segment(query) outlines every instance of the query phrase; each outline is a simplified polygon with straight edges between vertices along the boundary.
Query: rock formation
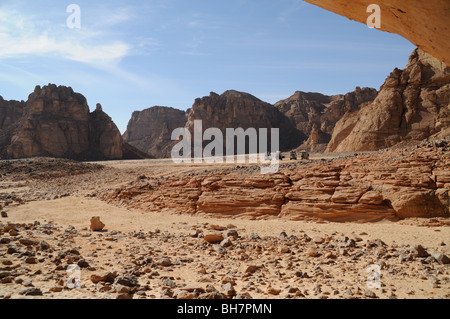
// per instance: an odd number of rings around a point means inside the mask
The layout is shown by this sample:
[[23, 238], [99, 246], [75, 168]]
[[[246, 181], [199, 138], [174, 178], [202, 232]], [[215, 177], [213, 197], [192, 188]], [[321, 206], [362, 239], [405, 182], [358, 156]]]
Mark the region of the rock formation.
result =
[[18, 121], [22, 116], [24, 111], [25, 103], [24, 101], [5, 101], [0, 95], [0, 154], [6, 153], [6, 148], [10, 141], [14, 130], [16, 126]]
[[[73, 91], [71, 87], [57, 86], [52, 84], [44, 87], [37, 86], [34, 91], [29, 97], [27, 102], [19, 105], [18, 110], [12, 113], [16, 115], [11, 117], [11, 112], [1, 112], [9, 122], [7, 132], [1, 140], [0, 155], [4, 158], [22, 158], [40, 156], [60, 157], [81, 160], [99, 160], [120, 159], [124, 158], [124, 144], [119, 131], [109, 116], [102, 111], [101, 105], [97, 105], [97, 109], [90, 113], [88, 104], [84, 96]], [[130, 146], [127, 150], [127, 156], [138, 155], [138, 151], [133, 151]]]
[[140, 150], [156, 158], [165, 158], [170, 157], [171, 150], [173, 145], [171, 138], [172, 131], [177, 128], [186, 126], [187, 117], [186, 112], [172, 108], [156, 106], [145, 110], [134, 112], [128, 124], [127, 130], [122, 137], [126, 142]]
[[[171, 135], [174, 129], [182, 127], [189, 129], [193, 137], [194, 121], [202, 120], [202, 131], [212, 127], [220, 129], [224, 136], [224, 148], [226, 144], [225, 137], [227, 128], [241, 128], [245, 130], [249, 128], [267, 128], [270, 135], [270, 128], [280, 128], [280, 149], [287, 150], [299, 146], [307, 137], [295, 128], [289, 119], [271, 104], [264, 102], [247, 93], [230, 90], [225, 92], [221, 95], [212, 92], [209, 96], [196, 99], [191, 109], [185, 112], [167, 107], [153, 107], [140, 112], [134, 112], [128, 126], [127, 132], [123, 136], [124, 140], [142, 151], [156, 157], [169, 157], [175, 142], [171, 140]], [[270, 142], [270, 136], [267, 141]]]
[[329, 152], [360, 151], [370, 151], [390, 147], [402, 142], [419, 141], [431, 137], [441, 138], [450, 135], [450, 69], [420, 49], [416, 49], [411, 56], [408, 64], [404, 70], [395, 69], [381, 87], [378, 95], [374, 101], [365, 105], [359, 110], [349, 110], [337, 123], [327, 150]]
[[325, 9], [365, 24], [371, 13], [367, 11], [368, 6], [375, 3], [380, 6], [381, 20], [381, 30], [398, 34], [409, 40], [419, 48], [430, 54], [439, 60], [450, 66], [450, 38], [447, 36], [450, 30], [449, 20], [450, 12], [450, 2], [446, 0], [430, 0], [426, 1], [414, 0], [388, 0], [376, 2], [369, 0], [358, 0], [349, 2], [348, 0], [307, 0], [305, 1]]
[[[280, 149], [285, 151], [299, 146], [307, 137], [295, 128], [286, 116], [272, 105], [262, 101], [255, 97], [247, 93], [230, 90], [220, 95], [213, 92], [208, 96], [196, 99], [191, 109], [188, 114], [188, 120], [186, 126], [193, 133], [194, 120], [203, 120], [203, 130], [213, 127], [221, 130], [224, 136], [227, 128], [242, 128], [245, 130], [249, 128], [254, 128], [258, 131], [261, 128], [267, 128], [270, 135], [270, 128], [279, 128], [280, 140]], [[268, 139], [269, 144], [271, 139]]]
[[318, 218], [337, 222], [352, 221], [373, 221], [414, 217], [448, 216], [450, 205], [450, 176], [447, 168], [449, 160], [449, 141], [442, 141], [436, 144], [431, 142], [405, 150], [397, 149], [325, 162], [312, 162], [308, 164], [289, 165], [280, 169], [279, 173], [270, 175], [260, 175], [258, 169], [240, 168], [229, 171], [219, 171], [200, 174], [163, 178], [150, 178], [140, 179], [113, 190], [102, 193], [99, 197], [111, 203], [132, 208], [142, 209], [146, 211], [169, 211], [178, 213], [211, 215], [215, 217], [280, 218], [295, 220], [310, 218]]
[[355, 91], [342, 95], [328, 96], [318, 93], [306, 93], [298, 91], [292, 96], [287, 99], [277, 102], [274, 106], [288, 117], [296, 128], [310, 138], [299, 147], [313, 152], [323, 152], [326, 148], [331, 138], [335, 125], [342, 117], [346, 112], [358, 110], [366, 103], [373, 101], [376, 97], [378, 92], [374, 89], [370, 88], [362, 88], [357, 87]]

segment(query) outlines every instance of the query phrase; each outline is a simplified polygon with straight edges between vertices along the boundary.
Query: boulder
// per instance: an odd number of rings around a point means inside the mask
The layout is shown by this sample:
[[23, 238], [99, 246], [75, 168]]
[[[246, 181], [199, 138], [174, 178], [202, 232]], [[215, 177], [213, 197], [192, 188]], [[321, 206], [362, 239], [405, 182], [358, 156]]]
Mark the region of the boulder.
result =
[[100, 217], [96, 216], [91, 218], [91, 224], [90, 229], [93, 231], [102, 231], [104, 229], [105, 225], [105, 224], [100, 221]]

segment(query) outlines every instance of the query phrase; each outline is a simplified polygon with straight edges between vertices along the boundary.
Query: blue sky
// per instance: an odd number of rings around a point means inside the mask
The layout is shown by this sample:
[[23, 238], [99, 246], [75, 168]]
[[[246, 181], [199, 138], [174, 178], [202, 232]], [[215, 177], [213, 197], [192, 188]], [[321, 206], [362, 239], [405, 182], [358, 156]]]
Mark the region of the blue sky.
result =
[[[220, 94], [229, 89], [248, 92], [267, 102], [274, 103], [293, 94], [296, 90], [329, 94], [341, 94], [354, 90], [355, 86], [379, 88], [395, 67], [404, 68], [414, 45], [397, 35], [379, 31], [298, 0], [155, 0], [151, 1], [83, 0], [9, 1], [0, 0], [0, 95], [7, 99], [26, 100], [36, 85], [56, 84], [70, 86], [76, 91], [85, 95], [92, 111], [97, 103], [101, 103], [123, 133], [133, 111], [140, 110], [156, 105], [169, 106], [185, 110], [191, 107], [195, 98], [207, 95], [212, 91]], [[72, 2], [81, 8], [81, 29], [69, 29], [65, 21], [72, 14], [65, 11]]]

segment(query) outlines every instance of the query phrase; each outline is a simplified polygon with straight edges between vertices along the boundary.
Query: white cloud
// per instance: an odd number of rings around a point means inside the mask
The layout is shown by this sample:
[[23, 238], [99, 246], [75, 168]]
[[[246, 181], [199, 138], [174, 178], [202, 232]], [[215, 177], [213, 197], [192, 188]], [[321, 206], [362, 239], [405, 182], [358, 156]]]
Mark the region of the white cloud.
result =
[[[45, 56], [75, 61], [90, 64], [117, 64], [122, 59], [130, 53], [131, 45], [123, 41], [117, 40], [110, 40], [108, 36], [103, 32], [85, 27], [80, 29], [69, 29], [64, 25], [53, 23], [44, 19], [37, 21], [35, 17], [22, 15], [18, 11], [2, 9], [0, 12], [0, 59], [20, 58], [28, 56]], [[120, 21], [124, 21], [129, 15], [122, 13], [111, 18], [106, 24], [114, 24]]]

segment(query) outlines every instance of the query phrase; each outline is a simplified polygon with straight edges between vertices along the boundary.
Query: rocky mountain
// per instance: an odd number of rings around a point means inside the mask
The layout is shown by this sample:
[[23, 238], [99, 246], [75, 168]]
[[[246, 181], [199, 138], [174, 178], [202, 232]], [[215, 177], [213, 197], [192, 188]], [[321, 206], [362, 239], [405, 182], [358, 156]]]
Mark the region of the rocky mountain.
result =
[[431, 137], [442, 138], [450, 135], [450, 68], [423, 51], [417, 49], [412, 53], [408, 64], [404, 70], [395, 69], [381, 87], [379, 93], [373, 102], [365, 104], [358, 110], [349, 110], [337, 123], [331, 140], [327, 148], [327, 152], [362, 151], [371, 151], [390, 147], [401, 143], [416, 142]]
[[14, 130], [18, 121], [22, 116], [24, 111], [25, 103], [24, 101], [6, 101], [0, 95], [0, 154], [6, 152], [6, 148], [10, 141]]
[[330, 140], [336, 124], [346, 112], [358, 110], [366, 103], [373, 101], [378, 94], [377, 90], [370, 88], [362, 88], [357, 87], [355, 91], [342, 95], [329, 96], [318, 93], [307, 93], [299, 91], [287, 99], [276, 102], [275, 107], [288, 117], [294, 126], [309, 138], [299, 147], [314, 152], [321, 152], [325, 150]]
[[8, 102], [9, 107], [1, 107], [0, 112], [2, 138], [0, 141], [0, 157], [5, 158], [22, 158], [40, 156], [45, 156], [67, 158], [79, 160], [104, 160], [130, 158], [142, 158], [142, 153], [130, 147], [126, 147], [119, 131], [109, 116], [103, 112], [102, 107], [98, 103], [96, 110], [91, 113], [85, 97], [68, 87], [50, 84], [43, 87], [37, 86], [33, 93], [29, 95], [27, 102]]
[[[172, 148], [175, 143], [171, 140], [171, 134], [174, 129], [182, 127], [188, 128], [193, 135], [195, 120], [202, 120], [203, 131], [212, 127], [220, 129], [224, 136], [224, 146], [226, 145], [225, 138], [227, 128], [241, 128], [245, 130], [249, 128], [267, 128], [270, 135], [270, 128], [280, 128], [280, 149], [287, 150], [297, 147], [306, 139], [306, 135], [296, 129], [288, 118], [272, 105], [261, 100], [247, 93], [230, 90], [220, 95], [211, 91], [209, 96], [196, 99], [191, 109], [185, 112], [167, 107], [153, 107], [140, 112], [134, 112], [128, 126], [127, 132], [123, 136], [124, 140], [142, 151], [156, 157], [169, 157]], [[211, 143], [207, 140], [206, 144]]]
[[[264, 102], [250, 94], [233, 90], [229, 90], [220, 95], [213, 92], [208, 96], [196, 99], [191, 109], [188, 113], [188, 120], [186, 126], [193, 133], [194, 120], [203, 120], [203, 130], [213, 127], [218, 128], [225, 134], [227, 128], [242, 128], [245, 130], [249, 128], [254, 128], [258, 131], [261, 128], [267, 128], [270, 135], [270, 128], [279, 128], [280, 140], [280, 149], [285, 151], [297, 147], [308, 137], [296, 128], [286, 116], [271, 104]], [[270, 137], [268, 141], [270, 144]]]
[[123, 134], [123, 139], [140, 150], [157, 158], [165, 158], [170, 157], [171, 151], [173, 144], [171, 139], [171, 135], [174, 129], [186, 126], [187, 116], [186, 112], [168, 107], [155, 106], [151, 108], [134, 112], [128, 124], [127, 131]]

